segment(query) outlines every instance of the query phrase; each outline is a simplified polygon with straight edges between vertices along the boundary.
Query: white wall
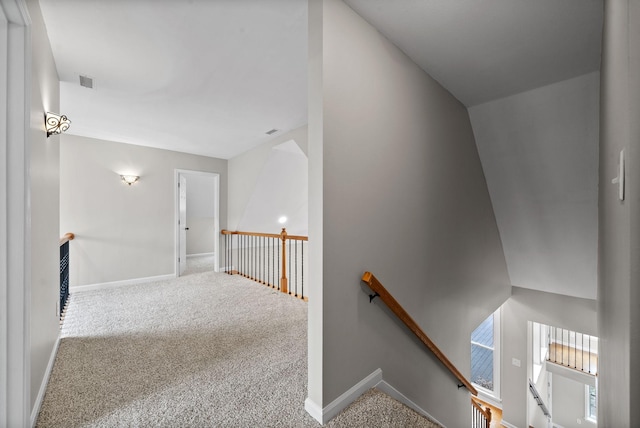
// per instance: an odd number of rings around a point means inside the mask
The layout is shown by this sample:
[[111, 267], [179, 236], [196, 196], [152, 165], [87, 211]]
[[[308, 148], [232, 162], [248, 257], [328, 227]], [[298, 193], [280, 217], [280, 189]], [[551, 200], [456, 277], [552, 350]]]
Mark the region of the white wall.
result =
[[[174, 170], [181, 169], [220, 173], [220, 228], [226, 227], [227, 179], [227, 161], [218, 159], [63, 134], [60, 153], [61, 175], [60, 208], [60, 227], [62, 231], [76, 233], [76, 238], [71, 244], [70, 281], [72, 286], [93, 284], [171, 274], [175, 274], [175, 247], [176, 231]], [[131, 186], [124, 185], [119, 174], [130, 173], [140, 176], [140, 180]]]
[[278, 233], [283, 226], [289, 234], [306, 236], [308, 232], [308, 164], [307, 157], [293, 140], [272, 147], [272, 148], [263, 166], [258, 179], [237, 228], [242, 231], [254, 231], [270, 233]]
[[586, 411], [585, 406], [585, 384], [554, 373], [552, 386], [553, 392], [553, 422], [558, 424], [565, 428], [592, 428], [596, 425], [585, 420]]
[[[503, 408], [503, 419], [514, 426], [528, 426], [526, 403], [530, 394], [528, 388], [528, 379], [533, 372], [531, 349], [529, 342], [528, 321], [532, 321], [548, 325], [567, 329], [591, 335], [597, 336], [596, 301], [517, 287], [513, 287], [511, 298], [503, 305], [502, 314], [502, 330], [501, 389]], [[520, 368], [512, 364], [513, 357], [521, 361]]]
[[[640, 368], [637, 363], [640, 359], [640, 252], [640, 152], [640, 60], [640, 3], [636, 1], [623, 1], [605, 0], [601, 77], [601, 112], [599, 198], [598, 311], [599, 332], [601, 347], [599, 357], [599, 401], [598, 424], [603, 427], [635, 426], [640, 420], [640, 381]], [[626, 154], [626, 193], [624, 202], [618, 199], [618, 186], [610, 182], [618, 173], [619, 153], [622, 149]]]
[[512, 285], [591, 299], [596, 298], [597, 238], [598, 212], [597, 204], [599, 85], [599, 73], [592, 73], [470, 108], [469, 113], [496, 216]]
[[189, 229], [187, 232], [186, 255], [213, 253], [215, 249], [215, 239], [217, 239], [215, 232], [215, 178], [209, 176], [185, 173], [184, 175], [187, 181], [187, 212], [187, 225]]
[[[598, 392], [599, 401], [598, 424], [603, 427], [616, 426], [634, 426], [640, 419], [640, 408], [637, 404], [640, 399], [640, 369], [637, 364], [640, 359], [640, 271], [640, 193], [637, 188], [640, 181], [640, 60], [640, 3], [631, 1], [605, 1], [601, 77], [602, 96], [600, 110], [599, 245], [598, 262], [598, 323], [601, 347], [598, 364], [599, 375]], [[611, 179], [618, 176], [619, 152], [625, 150], [626, 181], [625, 185], [626, 193], [624, 202], [618, 199], [618, 186], [611, 183]]]
[[403, 329], [378, 301], [371, 305], [359, 278], [366, 269], [373, 272], [460, 370], [470, 376], [470, 332], [509, 296], [510, 286], [498, 231], [466, 108], [376, 30], [340, 0], [309, 2], [310, 103], [309, 108], [309, 242], [311, 283], [309, 313], [309, 399], [322, 408], [379, 367], [386, 380], [449, 427], [469, 425], [469, 393], [458, 388], [455, 378]]
[[30, 0], [26, 3], [32, 20], [31, 34], [32, 40], [32, 73], [31, 96], [31, 131], [29, 144], [30, 156], [31, 263], [31, 319], [30, 323], [31, 359], [31, 406], [34, 406], [46, 374], [47, 367], [59, 333], [58, 303], [59, 299], [59, 191], [60, 187], [59, 174], [60, 136], [53, 136], [47, 139], [44, 127], [44, 115], [46, 111], [59, 112], [59, 81], [53, 56], [38, 1]]
[[[282, 215], [287, 215], [293, 223], [295, 229], [300, 229], [302, 222], [307, 227], [307, 217], [294, 207], [306, 206], [308, 199], [305, 188], [301, 190], [296, 188], [290, 189], [288, 185], [306, 183], [308, 175], [305, 169], [300, 167], [301, 157], [290, 152], [274, 151], [274, 147], [293, 140], [303, 153], [307, 154], [307, 125], [278, 136], [267, 142], [228, 161], [229, 181], [229, 203], [228, 218], [229, 230], [239, 230], [270, 233], [279, 233], [282, 226], [276, 220]], [[287, 161], [293, 161], [296, 169], [288, 169]], [[285, 212], [280, 208], [285, 205]], [[283, 186], [286, 190], [282, 191]]]

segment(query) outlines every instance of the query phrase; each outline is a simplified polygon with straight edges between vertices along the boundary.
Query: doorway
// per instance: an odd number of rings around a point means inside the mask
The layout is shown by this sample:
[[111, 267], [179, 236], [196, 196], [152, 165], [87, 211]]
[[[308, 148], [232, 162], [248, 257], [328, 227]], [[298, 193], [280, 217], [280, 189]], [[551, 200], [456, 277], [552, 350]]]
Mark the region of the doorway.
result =
[[176, 278], [186, 273], [189, 257], [206, 257], [211, 261], [210, 270], [219, 272], [220, 246], [220, 238], [219, 215], [220, 175], [216, 173], [190, 170], [176, 169], [174, 182], [175, 188], [175, 257], [176, 263], [175, 268]]

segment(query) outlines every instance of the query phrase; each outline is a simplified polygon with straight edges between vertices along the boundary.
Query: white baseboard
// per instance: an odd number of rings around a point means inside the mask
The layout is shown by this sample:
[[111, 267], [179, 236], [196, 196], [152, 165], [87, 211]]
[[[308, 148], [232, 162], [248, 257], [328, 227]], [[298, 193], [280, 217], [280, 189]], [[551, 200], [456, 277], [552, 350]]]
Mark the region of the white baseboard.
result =
[[324, 425], [323, 418], [323, 412], [322, 408], [309, 398], [306, 398], [305, 403], [305, 409], [309, 415], [310, 415], [317, 421], [323, 425]]
[[136, 278], [132, 279], [109, 282], [92, 284], [86, 285], [74, 286], [70, 286], [69, 289], [70, 292], [77, 292], [95, 290], [124, 286], [131, 285], [139, 284], [151, 282], [160, 281], [177, 278], [175, 274], [168, 274], [166, 275], [162, 275], [150, 277]]
[[330, 403], [326, 407], [322, 408], [309, 398], [305, 399], [305, 410], [315, 419], [323, 425], [325, 424], [347, 407], [368, 390], [374, 387], [382, 381], [382, 369], [377, 369]]
[[444, 425], [415, 403], [391, 385], [382, 379], [375, 387], [398, 401], [404, 404], [418, 413], [422, 415], [432, 421], [446, 428]]
[[190, 254], [186, 255], [187, 258], [204, 257], [208, 257], [213, 256], [216, 254], [213, 252], [209, 252], [211, 253], [202, 253]]
[[512, 424], [511, 424], [503, 419], [501, 423], [502, 425], [503, 426], [507, 428], [518, 428], [518, 427]]
[[43, 378], [34, 406], [31, 413], [31, 427], [34, 427], [37, 421], [37, 418], [40, 411], [46, 390], [48, 383], [53, 367], [59, 346], [60, 342], [60, 334], [58, 334], [45, 372]]

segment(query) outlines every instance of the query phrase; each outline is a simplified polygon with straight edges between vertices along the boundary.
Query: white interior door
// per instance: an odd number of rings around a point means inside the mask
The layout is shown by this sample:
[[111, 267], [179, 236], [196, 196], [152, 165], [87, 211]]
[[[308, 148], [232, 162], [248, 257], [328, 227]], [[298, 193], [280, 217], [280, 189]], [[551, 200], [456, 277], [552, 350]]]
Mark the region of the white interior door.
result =
[[187, 207], [187, 194], [186, 190], [187, 182], [185, 175], [179, 174], [179, 218], [178, 222], [179, 236], [179, 276], [183, 274], [186, 268], [186, 233], [188, 229], [186, 222], [187, 216], [186, 217]]

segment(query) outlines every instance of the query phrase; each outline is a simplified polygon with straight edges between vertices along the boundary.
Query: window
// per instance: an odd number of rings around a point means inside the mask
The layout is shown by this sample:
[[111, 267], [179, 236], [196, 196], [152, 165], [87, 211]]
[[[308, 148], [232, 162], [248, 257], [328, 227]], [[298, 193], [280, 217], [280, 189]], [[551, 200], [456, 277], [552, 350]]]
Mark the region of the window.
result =
[[500, 312], [498, 310], [481, 323], [471, 334], [471, 381], [483, 391], [494, 397], [499, 398], [499, 350]]
[[597, 392], [596, 387], [587, 385], [585, 385], [585, 419], [589, 421], [597, 423]]

